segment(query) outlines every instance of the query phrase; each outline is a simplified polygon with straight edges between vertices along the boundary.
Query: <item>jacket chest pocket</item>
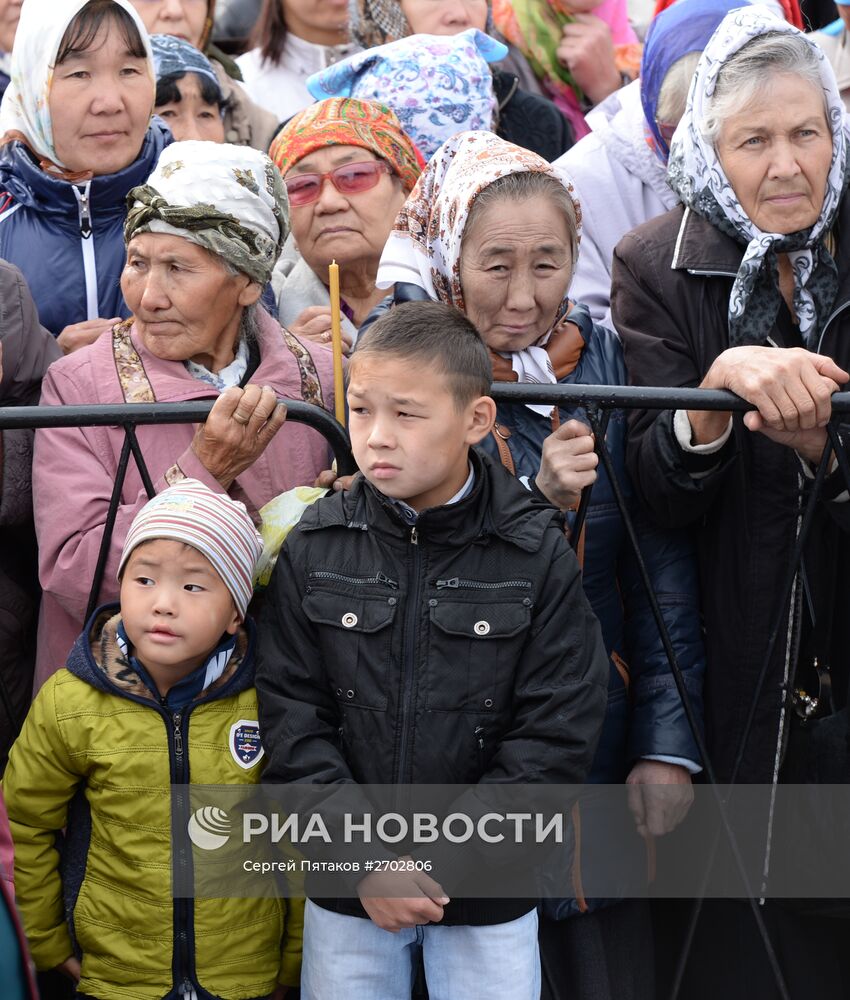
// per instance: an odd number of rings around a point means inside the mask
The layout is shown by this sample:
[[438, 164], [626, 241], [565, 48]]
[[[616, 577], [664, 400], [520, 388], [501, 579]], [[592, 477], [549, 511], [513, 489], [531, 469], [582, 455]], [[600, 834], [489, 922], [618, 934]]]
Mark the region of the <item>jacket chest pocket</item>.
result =
[[316, 628], [320, 650], [331, 691], [335, 698], [343, 704], [381, 710], [387, 709], [392, 626], [397, 607], [397, 598], [392, 596], [368, 595], [352, 596], [311, 588], [302, 601], [302, 610]]
[[426, 705], [431, 710], [500, 713], [510, 709], [515, 668], [530, 627], [532, 602], [529, 597], [519, 597], [513, 600], [475, 601], [433, 598], [429, 600], [430, 632]]

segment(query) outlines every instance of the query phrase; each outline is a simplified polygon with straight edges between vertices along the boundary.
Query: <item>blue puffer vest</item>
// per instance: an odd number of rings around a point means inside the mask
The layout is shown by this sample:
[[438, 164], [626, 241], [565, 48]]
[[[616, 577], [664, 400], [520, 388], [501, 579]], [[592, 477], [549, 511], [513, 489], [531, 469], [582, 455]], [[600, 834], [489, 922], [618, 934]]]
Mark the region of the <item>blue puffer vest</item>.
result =
[[171, 132], [156, 118], [147, 131], [139, 156], [131, 165], [114, 174], [94, 177], [91, 181], [75, 184], [53, 177], [43, 171], [23, 144], [15, 140], [0, 148], [0, 257], [20, 267], [38, 307], [40, 322], [56, 336], [68, 325], [99, 317], [129, 316], [119, 284], [125, 258], [123, 227], [127, 212], [126, 196], [132, 188], [145, 182], [153, 170], [163, 149], [172, 141]]

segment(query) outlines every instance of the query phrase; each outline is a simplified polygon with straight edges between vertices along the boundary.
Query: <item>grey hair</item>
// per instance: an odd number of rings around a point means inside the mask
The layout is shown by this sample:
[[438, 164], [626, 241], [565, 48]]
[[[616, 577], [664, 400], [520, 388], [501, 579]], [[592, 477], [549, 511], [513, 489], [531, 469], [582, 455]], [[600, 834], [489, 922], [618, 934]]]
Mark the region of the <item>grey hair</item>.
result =
[[260, 306], [259, 301], [243, 309], [240, 324], [240, 339], [244, 339], [248, 345], [256, 345], [259, 341], [259, 324], [258, 317]]
[[[241, 316], [239, 334], [239, 340], [244, 339], [250, 345], [259, 343], [259, 323], [258, 316], [260, 305], [259, 301], [244, 308]], [[227, 274], [231, 276], [247, 276], [244, 272], [237, 268], [230, 262], [219, 256], [219, 258]]]
[[511, 174], [498, 178], [480, 192], [472, 204], [465, 226], [464, 237], [468, 234], [478, 217], [493, 203], [505, 201], [524, 201], [537, 196], [549, 198], [556, 208], [562, 212], [566, 221], [569, 235], [572, 266], [575, 267], [578, 254], [578, 224], [574, 202], [569, 192], [557, 178], [549, 174], [535, 171], [526, 171]]
[[673, 125], [678, 123], [684, 114], [690, 87], [696, 68], [702, 53], [699, 50], [687, 53], [674, 62], [665, 76], [660, 89], [656, 109], [657, 121]]
[[[725, 120], [747, 107], [778, 73], [792, 74], [813, 85], [819, 93], [823, 93], [819, 62], [814, 45], [801, 33], [769, 32], [753, 39], [731, 56], [719, 72], [714, 92], [708, 104], [704, 120], [697, 125], [707, 142], [716, 143]], [[826, 113], [826, 99], [824, 95], [824, 109]]]

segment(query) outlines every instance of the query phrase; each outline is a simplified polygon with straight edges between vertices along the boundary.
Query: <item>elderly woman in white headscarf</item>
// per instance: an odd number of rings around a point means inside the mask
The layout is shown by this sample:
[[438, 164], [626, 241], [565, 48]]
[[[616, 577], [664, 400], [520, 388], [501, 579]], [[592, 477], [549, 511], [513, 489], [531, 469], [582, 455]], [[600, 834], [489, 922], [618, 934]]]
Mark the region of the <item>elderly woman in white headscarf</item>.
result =
[[[218, 398], [205, 425], [150, 425], [138, 429], [139, 443], [157, 491], [188, 476], [244, 502], [253, 516], [273, 497], [297, 485], [311, 484], [330, 461], [328, 446], [316, 431], [286, 423], [277, 397], [300, 399], [333, 409], [331, 354], [318, 348], [314, 355], [270, 317], [259, 302], [288, 231], [288, 203], [279, 173], [267, 156], [247, 147], [183, 141], [169, 147], [147, 184], [132, 190], [126, 226], [127, 258], [120, 284], [134, 317], [114, 327], [111, 335], [53, 365], [43, 385], [43, 404], [147, 403]], [[37, 673], [39, 683], [60, 666], [81, 626], [102, 536], [123, 438], [121, 428], [45, 429], [37, 433], [34, 464], [35, 515], [40, 549], [40, 574], [44, 595]], [[126, 531], [147, 497], [139, 473], [131, 462], [122, 493], [100, 599], [114, 599], [117, 564]]]
[[[730, 389], [757, 407], [750, 413], [642, 410], [632, 413], [627, 457], [635, 488], [661, 522], [689, 526], [698, 544], [702, 613], [707, 637], [706, 722], [710, 752], [719, 781], [765, 783], [795, 778], [807, 769], [798, 727], [802, 717], [830, 712], [830, 688], [839, 709], [847, 698], [847, 567], [850, 556], [850, 511], [844, 479], [833, 462], [818, 500], [799, 575], [791, 584], [800, 514], [827, 438], [832, 393], [850, 379], [850, 212], [844, 108], [832, 70], [817, 44], [761, 7], [744, 7], [727, 15], [705, 48], [692, 83], [687, 108], [672, 141], [668, 178], [684, 204], [629, 233], [615, 249], [611, 314], [624, 343], [627, 368], [634, 384]], [[774, 981], [750, 914], [728, 902], [712, 923], [701, 923], [697, 935], [715, 958], [693, 968], [681, 992], [689, 997], [752, 997], [751, 983]], [[795, 945], [777, 950], [791, 997], [815, 990], [820, 999], [847, 995], [839, 965], [844, 961], [846, 928], [806, 920], [768, 901], [762, 912], [777, 940]], [[819, 970], [815, 988], [809, 977], [812, 968]]]
[[66, 352], [84, 346], [129, 312], [118, 285], [124, 258], [122, 234], [127, 191], [147, 179], [171, 136], [160, 121], [152, 120], [155, 88], [149, 38], [140, 18], [128, 0], [28, 0], [22, 10], [12, 56], [11, 81], [0, 108], [0, 257], [20, 267], [38, 306], [40, 321], [55, 335]]

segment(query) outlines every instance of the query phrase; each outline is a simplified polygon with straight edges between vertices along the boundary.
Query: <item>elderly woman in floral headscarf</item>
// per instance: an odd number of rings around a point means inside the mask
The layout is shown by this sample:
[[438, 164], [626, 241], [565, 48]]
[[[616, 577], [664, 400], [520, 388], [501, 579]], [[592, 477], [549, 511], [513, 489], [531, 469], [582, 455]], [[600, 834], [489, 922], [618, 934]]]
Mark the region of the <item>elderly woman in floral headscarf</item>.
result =
[[[254, 516], [265, 503], [294, 486], [312, 484], [331, 459], [322, 436], [302, 425], [288, 425], [277, 397], [300, 399], [333, 408], [331, 353], [312, 353], [271, 318], [259, 302], [288, 231], [288, 201], [278, 173], [267, 156], [249, 148], [200, 142], [175, 143], [167, 150], [147, 184], [132, 190], [125, 232], [127, 255], [121, 287], [134, 315], [96, 343], [52, 366], [44, 382], [42, 403], [57, 405], [217, 399], [207, 422], [195, 428], [187, 425], [140, 426], [137, 438], [157, 491], [188, 476], [242, 501]], [[35, 517], [40, 549], [40, 574], [44, 595], [37, 674], [39, 683], [61, 665], [82, 621], [102, 535], [123, 437], [120, 428], [41, 429], [36, 436], [34, 467]], [[131, 463], [122, 493], [100, 600], [114, 599], [117, 564], [126, 531], [147, 497], [139, 473]]]
[[[447, 142], [431, 161], [397, 219], [379, 267], [378, 284], [407, 291], [408, 285], [467, 314], [489, 347], [496, 381], [542, 384], [625, 384], [626, 376], [618, 338], [609, 329], [594, 324], [586, 310], [569, 299], [569, 287], [578, 254], [581, 212], [568, 179], [539, 157], [484, 132], [467, 132]], [[673, 828], [683, 817], [692, 798], [690, 774], [700, 769], [700, 758], [646, 599], [606, 471], [598, 468], [593, 440], [578, 408], [499, 403], [496, 428], [484, 446], [531, 489], [566, 511], [574, 511], [583, 488], [594, 486], [582, 543], [584, 587], [602, 628], [610, 660], [608, 711], [589, 780], [632, 785], [631, 804], [640, 833], [660, 834]], [[559, 987], [558, 996], [653, 998], [651, 929], [645, 903], [629, 900], [604, 909], [580, 899], [546, 902], [545, 910], [554, 920], [543, 923], [544, 964]], [[625, 470], [625, 414], [613, 412], [605, 436], [620, 483], [637, 524], [643, 551], [695, 710], [700, 714], [703, 659], [694, 568], [688, 543], [677, 535], [651, 528], [637, 506]], [[671, 785], [667, 797], [654, 794], [658, 785]], [[589, 908], [595, 911], [577, 920], [564, 919]], [[596, 845], [592, 834], [583, 838], [591, 853]], [[591, 974], [598, 989], [581, 988]]]
[[[842, 473], [829, 465], [796, 581], [782, 584], [794, 567], [801, 512], [826, 440], [832, 393], [850, 379], [850, 213], [844, 107], [832, 69], [816, 42], [760, 5], [730, 11], [706, 46], [694, 76], [685, 113], [672, 139], [668, 178], [684, 204], [626, 235], [614, 251], [612, 317], [623, 340], [630, 376], [636, 384], [729, 389], [755, 405], [750, 413], [640, 410], [630, 415], [629, 462], [636, 488], [660, 520], [687, 526], [697, 540], [708, 651], [706, 702], [709, 748], [719, 781], [767, 784], [806, 773], [805, 730], [797, 727], [812, 703], [822, 713], [844, 706], [848, 694], [847, 566], [850, 559], [850, 506]], [[750, 915], [731, 902], [719, 904], [696, 932], [712, 954], [725, 960], [692, 964], [682, 989], [689, 998], [752, 996], [748, 983], [774, 981]], [[846, 932], [842, 921], [813, 922], [768, 899], [763, 910], [791, 996], [805, 995], [812, 965], [818, 967], [818, 998], [846, 996]], [[763, 842], [769, 845], [768, 816], [764, 817]], [[846, 442], [847, 425], [835, 428]]]
[[388, 292], [376, 289], [375, 280], [380, 256], [396, 215], [420, 174], [422, 158], [392, 111], [382, 104], [359, 100], [334, 98], [318, 102], [292, 118], [276, 139], [270, 152], [288, 187], [294, 247], [283, 258], [273, 277], [280, 321], [296, 335], [328, 346], [330, 339], [330, 302], [328, 290], [328, 267], [333, 259], [339, 264], [343, 314], [343, 338], [348, 351], [362, 322]]

